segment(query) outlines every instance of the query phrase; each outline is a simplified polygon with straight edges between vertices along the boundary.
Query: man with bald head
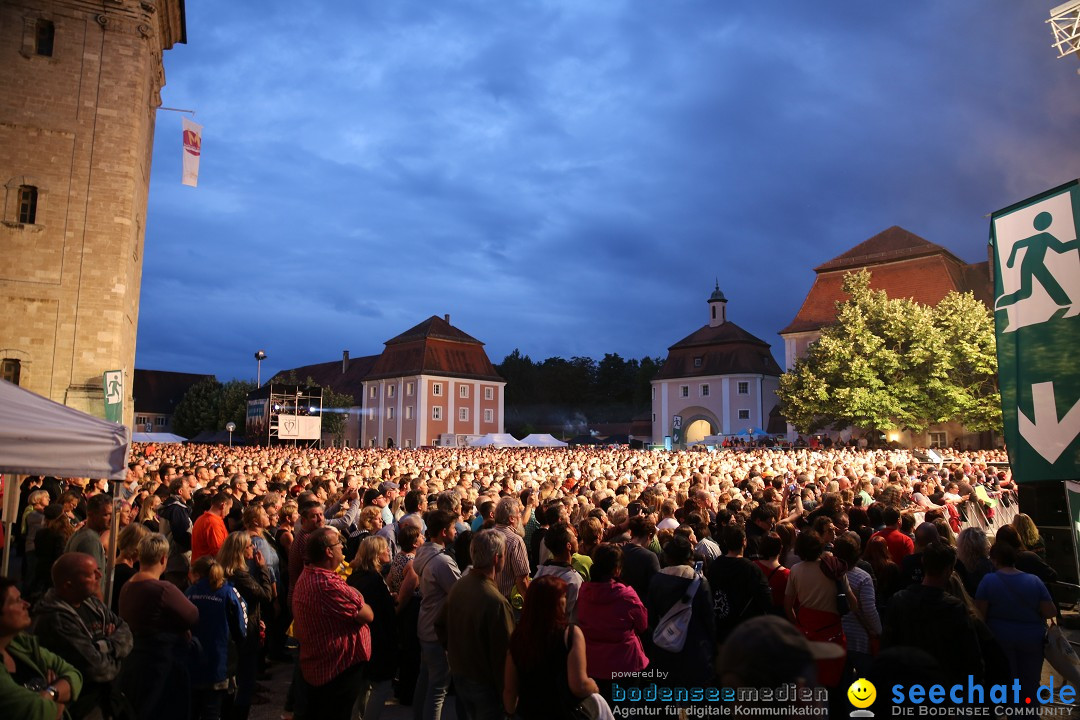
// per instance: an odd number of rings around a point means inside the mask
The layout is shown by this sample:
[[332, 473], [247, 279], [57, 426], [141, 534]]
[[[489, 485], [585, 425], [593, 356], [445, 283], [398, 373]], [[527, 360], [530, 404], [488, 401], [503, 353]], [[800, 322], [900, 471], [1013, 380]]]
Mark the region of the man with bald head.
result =
[[98, 592], [101, 574], [94, 556], [79, 552], [69, 552], [60, 556], [52, 567], [53, 586], [34, 608], [33, 632], [41, 643], [73, 665], [82, 673], [85, 683], [79, 698], [69, 708], [73, 717], [84, 717], [99, 709], [106, 720], [120, 714], [124, 702], [114, 682], [119, 674], [122, 661], [133, 649], [133, 636], [126, 622], [101, 601]]

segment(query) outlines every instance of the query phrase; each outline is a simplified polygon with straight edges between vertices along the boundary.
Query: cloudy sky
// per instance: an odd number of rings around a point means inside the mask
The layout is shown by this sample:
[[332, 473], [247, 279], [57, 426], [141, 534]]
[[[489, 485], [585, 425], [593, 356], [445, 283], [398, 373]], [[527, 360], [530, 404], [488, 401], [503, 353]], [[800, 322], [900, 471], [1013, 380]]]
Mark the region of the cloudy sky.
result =
[[163, 106], [194, 109], [204, 129], [199, 187], [181, 186], [181, 114], [159, 111], [153, 162], [136, 367], [255, 378], [254, 351], [266, 350], [263, 378], [282, 368], [380, 352], [384, 341], [432, 315], [450, 314], [453, 324], [483, 341], [494, 363], [516, 348], [538, 360], [550, 356], [664, 356], [668, 347], [707, 321], [706, 300], [716, 280], [729, 298], [728, 318], [783, 351], [777, 331], [791, 321], [814, 278], [812, 267], [897, 224], [971, 262], [985, 259], [990, 212], [1080, 175], [1080, 79], [1077, 58], [1057, 59], [1046, 17], [1058, 0], [914, 0], [898, 3], [827, 0], [345, 0], [316, 2], [187, 0], [187, 43], [167, 51]]

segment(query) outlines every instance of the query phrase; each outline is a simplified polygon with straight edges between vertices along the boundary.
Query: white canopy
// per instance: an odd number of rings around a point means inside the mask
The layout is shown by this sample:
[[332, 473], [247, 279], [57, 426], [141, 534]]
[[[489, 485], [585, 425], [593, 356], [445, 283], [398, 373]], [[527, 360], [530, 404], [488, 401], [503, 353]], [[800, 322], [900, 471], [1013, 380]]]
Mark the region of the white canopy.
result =
[[165, 444], [186, 442], [187, 438], [171, 433], [149, 433], [137, 432], [133, 434], [132, 440], [135, 442], [146, 443], [158, 443]]
[[527, 436], [520, 441], [524, 445], [535, 447], [567, 447], [567, 443], [561, 441], [546, 433], [540, 434], [535, 433]]
[[522, 447], [526, 445], [511, 435], [506, 433], [490, 433], [470, 441], [470, 447], [493, 447], [497, 448], [510, 447]]
[[129, 444], [129, 431], [125, 426], [105, 421], [47, 399], [5, 381], [0, 381], [0, 472], [25, 475], [51, 475], [59, 477], [85, 477], [99, 479], [124, 480]]

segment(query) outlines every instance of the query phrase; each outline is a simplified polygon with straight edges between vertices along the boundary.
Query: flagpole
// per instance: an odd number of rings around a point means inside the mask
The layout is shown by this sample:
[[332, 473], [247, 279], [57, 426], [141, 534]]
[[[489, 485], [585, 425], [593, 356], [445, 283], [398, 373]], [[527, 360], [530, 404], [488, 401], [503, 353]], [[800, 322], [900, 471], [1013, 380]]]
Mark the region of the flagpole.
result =
[[179, 112], [184, 113], [189, 113], [194, 117], [196, 113], [194, 110], [168, 107], [159, 107], [158, 110]]

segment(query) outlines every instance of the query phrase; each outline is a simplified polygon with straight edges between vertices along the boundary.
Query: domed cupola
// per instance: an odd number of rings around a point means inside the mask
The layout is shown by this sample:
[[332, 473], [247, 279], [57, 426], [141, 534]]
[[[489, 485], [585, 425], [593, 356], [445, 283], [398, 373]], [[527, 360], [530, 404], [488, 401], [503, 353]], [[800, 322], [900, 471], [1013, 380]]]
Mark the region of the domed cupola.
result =
[[715, 288], [708, 301], [710, 309], [709, 327], [716, 327], [722, 325], [726, 322], [726, 308], [727, 300], [723, 293], [719, 288], [718, 279]]

